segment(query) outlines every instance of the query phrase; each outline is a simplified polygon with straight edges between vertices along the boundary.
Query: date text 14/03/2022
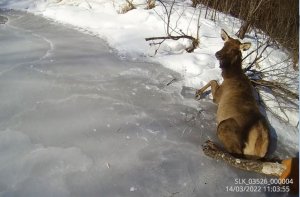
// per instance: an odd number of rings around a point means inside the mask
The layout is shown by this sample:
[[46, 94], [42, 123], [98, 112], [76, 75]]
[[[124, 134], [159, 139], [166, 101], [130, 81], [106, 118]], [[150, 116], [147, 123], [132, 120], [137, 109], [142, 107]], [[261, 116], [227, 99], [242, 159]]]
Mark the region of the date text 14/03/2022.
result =
[[268, 179], [264, 178], [260, 179], [241, 179], [237, 178], [233, 180], [235, 181], [233, 186], [226, 186], [225, 189], [226, 192], [290, 192], [290, 184], [294, 184], [292, 179]]
[[257, 192], [267, 192], [282, 193], [280, 192], [286, 193], [290, 192], [290, 187], [288, 186], [282, 185], [284, 186], [274, 185], [268, 185], [264, 186], [260, 185], [237, 185], [233, 186], [226, 186], [225, 189], [226, 192], [252, 192], [250, 193]]

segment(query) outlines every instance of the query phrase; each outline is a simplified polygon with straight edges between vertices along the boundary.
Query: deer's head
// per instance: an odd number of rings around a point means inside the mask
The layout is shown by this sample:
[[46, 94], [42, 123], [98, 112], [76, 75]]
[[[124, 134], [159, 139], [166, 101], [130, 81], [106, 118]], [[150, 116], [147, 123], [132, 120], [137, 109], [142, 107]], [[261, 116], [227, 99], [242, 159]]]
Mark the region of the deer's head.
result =
[[246, 43], [242, 43], [237, 39], [235, 39], [231, 38], [222, 28], [221, 33], [221, 37], [224, 41], [224, 45], [222, 49], [215, 54], [216, 58], [219, 60], [220, 64], [220, 68], [224, 69], [228, 69], [232, 68], [241, 69], [242, 55], [241, 51], [245, 51], [249, 49], [251, 47], [251, 43], [247, 42]]

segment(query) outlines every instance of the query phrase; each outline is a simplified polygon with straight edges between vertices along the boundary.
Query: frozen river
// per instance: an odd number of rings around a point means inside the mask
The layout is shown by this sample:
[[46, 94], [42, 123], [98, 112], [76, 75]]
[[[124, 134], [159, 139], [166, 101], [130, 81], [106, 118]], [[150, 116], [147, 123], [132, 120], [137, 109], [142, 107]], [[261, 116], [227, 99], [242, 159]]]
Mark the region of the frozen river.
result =
[[262, 178], [262, 176], [238, 170], [206, 157], [201, 149], [201, 145], [208, 139], [216, 141], [215, 132], [216, 128], [215, 119], [216, 106], [208, 99], [199, 102], [194, 100], [189, 93], [176, 84], [176, 80], [180, 80], [180, 75], [159, 65], [136, 60], [132, 61], [120, 57], [99, 38], [33, 15], [17, 12], [6, 11], [1, 14], [9, 19], [7, 23], [0, 25], [0, 196], [55, 197], [181, 197], [236, 196], [284, 196], [284, 194], [275, 194], [262, 192], [244, 194], [233, 192], [226, 192], [226, 187], [235, 186], [235, 178]]

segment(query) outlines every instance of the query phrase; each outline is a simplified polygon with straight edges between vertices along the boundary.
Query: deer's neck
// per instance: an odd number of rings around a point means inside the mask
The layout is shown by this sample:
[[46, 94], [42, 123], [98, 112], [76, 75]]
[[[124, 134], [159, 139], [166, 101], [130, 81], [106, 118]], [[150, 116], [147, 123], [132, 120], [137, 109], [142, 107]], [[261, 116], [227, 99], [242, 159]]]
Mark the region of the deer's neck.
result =
[[234, 64], [228, 65], [223, 68], [222, 69], [222, 76], [224, 79], [229, 78], [233, 78], [240, 77], [244, 75], [241, 64], [241, 62], [235, 62]]

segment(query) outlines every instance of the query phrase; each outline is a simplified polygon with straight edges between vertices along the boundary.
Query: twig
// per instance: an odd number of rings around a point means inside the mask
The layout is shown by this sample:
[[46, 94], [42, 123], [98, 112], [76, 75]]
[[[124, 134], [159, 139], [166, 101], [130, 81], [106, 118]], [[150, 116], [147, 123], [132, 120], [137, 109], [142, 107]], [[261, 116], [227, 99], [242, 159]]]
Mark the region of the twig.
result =
[[92, 7], [90, 3], [86, 0], [85, 1], [87, 4], [90, 10], [91, 8], [92, 10]]
[[167, 39], [178, 40], [182, 38], [184, 38], [194, 40], [195, 38], [191, 36], [185, 35], [177, 36], [173, 36], [169, 35], [171, 36], [167, 36], [155, 37], [145, 38], [146, 41], [157, 40], [162, 39], [166, 40]]
[[172, 84], [172, 83], [176, 81], [176, 78], [173, 78], [171, 81], [166, 84], [166, 86], [168, 86]]
[[[179, 29], [179, 32], [177, 29], [177, 25], [179, 20], [182, 16], [184, 12], [180, 13], [177, 13], [179, 16], [175, 24], [175, 27], [171, 27], [170, 22], [171, 24], [171, 17], [176, 1], [174, 0], [171, 2], [170, 7], [168, 10], [167, 6], [164, 1], [160, 0], [157, 1], [160, 3], [161, 3], [163, 8], [166, 13], [167, 19], [164, 18], [158, 14], [162, 20], [163, 20], [166, 25], [166, 32], [167, 36], [145, 38], [146, 41], [159, 40], [163, 40], [160, 42], [156, 43], [152, 43], [152, 45], [158, 45], [160, 46], [165, 40], [170, 39], [175, 40], [184, 39], [188, 39], [192, 41], [192, 43], [190, 47], [186, 48], [186, 51], [190, 53], [191, 52], [193, 52], [195, 48], [199, 45], [198, 35], [198, 31], [197, 34], [197, 38], [196, 38], [192, 36], [186, 35], [183, 31]], [[175, 36], [171, 34], [174, 33], [179, 34]], [[158, 49], [156, 49], [155, 54], [156, 54]], [[199, 32], [199, 27], [198, 29]], [[199, 26], [199, 22], [198, 25]]]
[[268, 81], [260, 79], [258, 80], [251, 80], [251, 81], [254, 85], [258, 85], [267, 87], [271, 89], [277, 89], [282, 92], [287, 96], [293, 99], [295, 99], [299, 100], [299, 96], [298, 94], [291, 91], [283, 87], [282, 86], [281, 84], [274, 81]]

